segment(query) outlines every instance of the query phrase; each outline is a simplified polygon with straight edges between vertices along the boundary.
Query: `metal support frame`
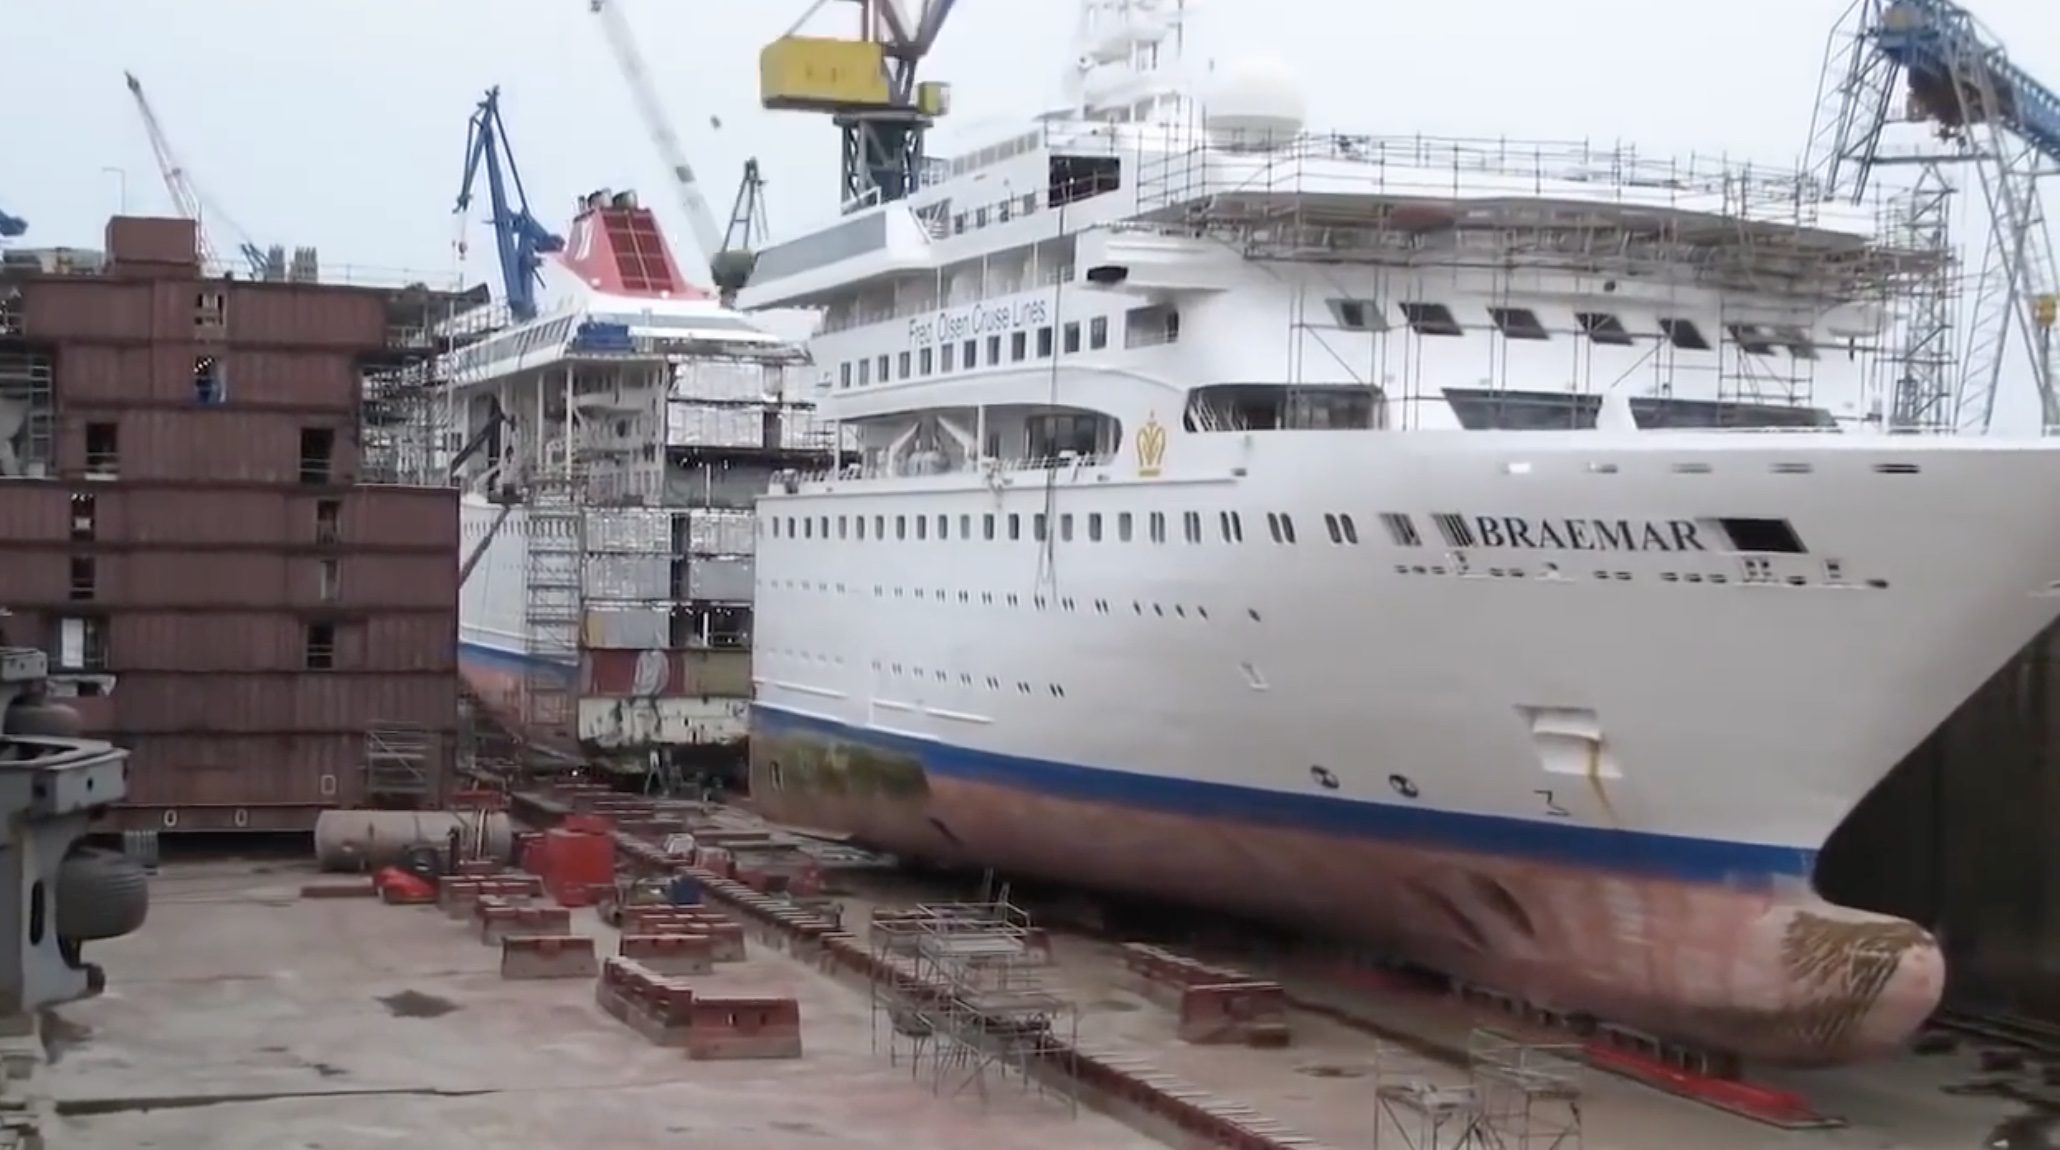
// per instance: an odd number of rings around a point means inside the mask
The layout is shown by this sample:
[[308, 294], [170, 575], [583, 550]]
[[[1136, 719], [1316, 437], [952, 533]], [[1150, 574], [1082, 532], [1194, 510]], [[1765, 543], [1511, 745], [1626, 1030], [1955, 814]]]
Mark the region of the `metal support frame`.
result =
[[1078, 1006], [1054, 987], [1047, 976], [1047, 963], [1028, 951], [1029, 915], [1005, 901], [919, 905], [902, 916], [876, 917], [868, 932], [876, 973], [870, 994], [874, 1050], [884, 1047], [892, 1064], [907, 1064], [912, 1078], [926, 1078], [933, 1093], [950, 1096], [971, 1088], [988, 1104], [990, 1077], [1000, 1084], [1014, 1080], [1021, 1092], [1055, 1093], [1071, 1113], [1078, 1113], [1078, 1074], [1071, 1061], [1078, 1034]]
[[526, 671], [522, 695], [524, 726], [531, 731], [576, 736], [579, 665], [581, 646], [587, 524], [583, 482], [573, 475], [534, 476], [529, 487], [525, 543], [525, 601], [524, 608]]
[[1384, 1043], [1377, 1045], [1374, 1061], [1374, 1150], [1580, 1150], [1584, 1136], [1581, 1104], [1585, 1089], [1586, 1061], [1579, 1046], [1526, 1044], [1489, 1029], [1476, 1029], [1468, 1037], [1465, 1077], [1412, 1052]]

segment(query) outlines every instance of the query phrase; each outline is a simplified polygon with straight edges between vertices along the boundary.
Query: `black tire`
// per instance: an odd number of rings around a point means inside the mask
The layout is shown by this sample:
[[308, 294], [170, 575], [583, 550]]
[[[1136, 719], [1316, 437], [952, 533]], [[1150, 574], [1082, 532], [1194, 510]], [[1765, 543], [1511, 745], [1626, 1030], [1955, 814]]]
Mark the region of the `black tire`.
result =
[[58, 937], [77, 942], [120, 937], [141, 928], [148, 913], [148, 879], [140, 865], [120, 853], [88, 847], [67, 857], [58, 870], [55, 895], [55, 924]]

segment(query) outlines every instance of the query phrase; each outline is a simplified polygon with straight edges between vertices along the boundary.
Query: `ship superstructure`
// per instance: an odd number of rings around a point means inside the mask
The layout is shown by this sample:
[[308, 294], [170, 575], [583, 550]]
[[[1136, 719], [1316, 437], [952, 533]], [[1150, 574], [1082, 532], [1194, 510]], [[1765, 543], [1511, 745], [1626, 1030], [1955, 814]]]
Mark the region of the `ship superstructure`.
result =
[[826, 443], [808, 397], [796, 395], [804, 359], [799, 348], [685, 281], [651, 212], [630, 193], [603, 191], [585, 197], [562, 244], [546, 244], [534, 261], [549, 299], [520, 323], [505, 305], [452, 321], [472, 333], [441, 361], [456, 476], [464, 486], [463, 535], [469, 566], [461, 593], [461, 665], [474, 692], [535, 743], [619, 760], [626, 768], [671, 770], [703, 753], [736, 754], [744, 737], [752, 626], [750, 501], [777, 470], [829, 458], [816, 452]]
[[1824, 902], [1810, 885], [1815, 853], [1868, 789], [2060, 609], [2060, 530], [2026, 493], [2060, 479], [2060, 452], [2047, 442], [1887, 434], [1903, 317], [1943, 250], [1918, 244], [1906, 205], [1833, 206], [1790, 174], [1559, 145], [1369, 137], [1310, 131], [1283, 68], [1225, 67], [1200, 99], [1178, 65], [1183, 13], [1177, 4], [1088, 0], [1074, 106], [952, 157], [926, 157], [906, 194], [851, 195], [836, 223], [762, 251], [743, 305], [823, 308], [812, 350], [815, 396], [860, 447], [856, 466], [784, 477], [758, 505], [753, 795], [767, 810], [901, 852], [1207, 905], [1321, 929], [1568, 1014], [1596, 1014], [1674, 1041], [1797, 1062], [1836, 1062], [1892, 1049], [1933, 1009], [1944, 981], [1938, 946], [1918, 925]]

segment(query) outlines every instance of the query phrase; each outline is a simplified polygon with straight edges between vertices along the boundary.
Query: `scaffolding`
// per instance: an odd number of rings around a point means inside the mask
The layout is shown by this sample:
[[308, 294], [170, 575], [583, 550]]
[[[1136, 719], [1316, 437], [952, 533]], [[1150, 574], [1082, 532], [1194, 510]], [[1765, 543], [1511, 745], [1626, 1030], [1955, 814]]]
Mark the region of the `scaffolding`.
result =
[[52, 464], [54, 421], [53, 378], [50, 356], [37, 352], [0, 351], [0, 477], [47, 477]]
[[445, 744], [439, 732], [425, 726], [393, 723], [376, 723], [366, 730], [363, 750], [364, 794], [373, 806], [430, 806], [441, 793]]
[[1587, 1064], [1579, 1045], [1525, 1044], [1493, 1030], [1475, 1029], [1468, 1037], [1465, 1079], [1418, 1054], [1388, 1043], [1377, 1044], [1374, 1067], [1374, 1150], [1578, 1150], [1583, 1144], [1582, 1102]]
[[877, 912], [868, 933], [875, 975], [871, 988], [873, 1047], [885, 1050], [892, 1065], [906, 1064], [913, 1079], [926, 1079], [933, 1093], [951, 1097], [971, 1087], [986, 1105], [992, 1100], [988, 1082], [1015, 1083], [1020, 1093], [1057, 1096], [1071, 1114], [1078, 1112], [1077, 1006], [1049, 982], [1048, 960], [1031, 951], [1029, 915], [1004, 899], [987, 902], [919, 905], [906, 912]]
[[527, 492], [527, 518], [523, 526], [525, 547], [524, 573], [525, 677], [522, 693], [524, 730], [569, 739], [577, 736], [578, 681], [582, 634], [587, 517], [583, 483], [579, 476], [562, 472], [532, 477]]
[[[1666, 315], [1673, 298], [1717, 296], [1718, 324], [1703, 343], [1584, 326], [1567, 332], [1538, 328], [1525, 339], [1575, 334], [1572, 389], [1590, 395], [1642, 381], [1651, 396], [1671, 397], [1678, 382], [1721, 405], [1812, 406], [1822, 362], [1816, 354], [1768, 355], [1770, 347], [1800, 348], [1807, 335], [1785, 333], [1770, 311], [1820, 317], [1839, 312], [1840, 379], [1847, 359], [1864, 362], [1855, 385], [1888, 416], [1905, 370], [1879, 380], [1880, 368], [1914, 356], [1927, 365], [1939, 354], [1933, 343], [1891, 328], [1924, 327], [1912, 309], [1931, 308], [1950, 291], [1951, 257], [1944, 244], [1942, 187], [1925, 197], [1883, 194], [1864, 206], [1824, 205], [1810, 182], [1789, 172], [1702, 158], [1655, 161], [1629, 149], [1588, 145], [1308, 134], [1288, 140], [1245, 140], [1171, 126], [1137, 128], [1137, 218], [1118, 231], [1209, 243], [1248, 260], [1310, 265], [1306, 295], [1290, 303], [1291, 384], [1302, 382], [1303, 362], [1341, 368], [1405, 403], [1404, 426], [1420, 401], [1444, 399], [1409, 327], [1369, 322], [1375, 362], [1346, 364], [1322, 334], [1342, 325], [1325, 300], [1348, 294], [1335, 283], [1345, 275], [1372, 297], [1411, 299], [1428, 273], [1498, 306], [1550, 287], [1544, 277], [1571, 278], [1601, 298], [1620, 291]], [[1507, 346], [1499, 339], [1483, 343], [1485, 377], [1496, 391], [1513, 385]]]

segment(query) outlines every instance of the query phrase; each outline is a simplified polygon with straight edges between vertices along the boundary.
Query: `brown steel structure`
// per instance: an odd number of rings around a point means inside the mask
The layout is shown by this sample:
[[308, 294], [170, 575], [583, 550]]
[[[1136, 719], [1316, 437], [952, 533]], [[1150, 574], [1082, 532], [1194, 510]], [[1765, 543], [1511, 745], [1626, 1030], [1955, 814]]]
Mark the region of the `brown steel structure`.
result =
[[116, 218], [107, 227], [107, 265], [98, 275], [0, 271], [0, 535], [9, 556], [0, 566], [0, 623], [9, 641], [47, 647], [90, 729], [132, 749], [129, 796], [116, 815], [120, 830], [309, 830], [321, 809], [365, 802], [367, 731], [395, 723], [455, 745], [457, 504], [453, 489], [369, 484], [361, 472], [364, 378], [393, 363], [394, 292], [331, 285], [202, 279], [191, 220]]

